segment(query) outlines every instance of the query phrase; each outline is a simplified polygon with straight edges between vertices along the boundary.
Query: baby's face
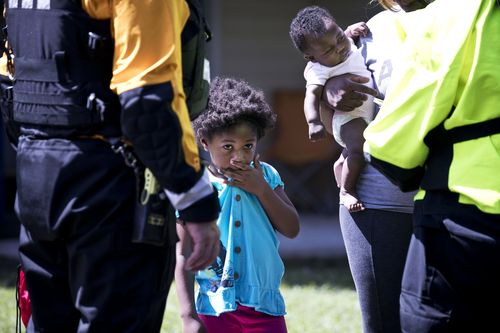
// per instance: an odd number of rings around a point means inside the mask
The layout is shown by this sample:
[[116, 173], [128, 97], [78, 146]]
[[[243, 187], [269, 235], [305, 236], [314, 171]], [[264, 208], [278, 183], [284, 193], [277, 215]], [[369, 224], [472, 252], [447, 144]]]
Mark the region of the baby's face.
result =
[[351, 42], [342, 29], [335, 23], [329, 20], [326, 24], [327, 32], [321, 35], [312, 35], [307, 37], [307, 49], [304, 53], [306, 59], [310, 61], [317, 62], [324, 66], [331, 67], [335, 66], [345, 61], [351, 52]]

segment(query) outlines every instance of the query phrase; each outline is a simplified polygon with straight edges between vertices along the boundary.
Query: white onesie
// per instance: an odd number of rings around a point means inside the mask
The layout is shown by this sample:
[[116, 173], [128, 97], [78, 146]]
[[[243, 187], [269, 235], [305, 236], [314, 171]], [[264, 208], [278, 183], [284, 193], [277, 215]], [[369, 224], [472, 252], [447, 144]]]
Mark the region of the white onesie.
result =
[[[348, 73], [354, 74], [370, 78], [370, 80], [366, 85], [373, 88], [371, 73], [367, 68], [363, 57], [354, 44], [351, 44], [351, 53], [345, 61], [335, 66], [331, 67], [324, 66], [316, 62], [308, 62], [304, 71], [304, 76], [306, 80], [306, 87], [310, 85], [319, 85], [324, 86], [327, 80], [332, 77]], [[363, 118], [368, 124], [373, 118], [374, 108], [373, 99], [370, 95], [363, 105], [350, 112], [346, 112], [335, 110], [332, 122], [332, 126], [334, 138], [341, 146], [345, 148], [345, 144], [340, 135], [340, 129], [342, 125], [356, 118]]]

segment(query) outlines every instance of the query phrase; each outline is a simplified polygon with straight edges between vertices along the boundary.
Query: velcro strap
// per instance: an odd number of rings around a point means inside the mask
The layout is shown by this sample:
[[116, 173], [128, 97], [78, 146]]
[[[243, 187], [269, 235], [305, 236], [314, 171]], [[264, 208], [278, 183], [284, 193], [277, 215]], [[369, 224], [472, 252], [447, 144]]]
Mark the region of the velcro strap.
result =
[[[119, 123], [120, 111], [119, 105], [111, 103], [105, 103], [99, 100], [97, 105], [91, 102], [84, 106], [80, 106], [76, 104], [71, 105], [64, 113], [60, 108], [52, 108], [50, 102], [44, 105], [38, 100], [39, 109], [35, 113], [29, 108], [17, 108], [14, 113], [14, 120], [18, 122], [41, 125], [64, 126], [83, 126], [101, 123], [115, 124]], [[69, 101], [70, 99], [65, 100]]]
[[99, 122], [94, 118], [92, 113], [87, 110], [82, 108], [78, 111], [74, 110], [70, 113], [59, 113], [55, 112], [49, 113], [36, 113], [24, 111], [14, 111], [14, 120], [21, 123], [34, 124], [40, 125], [61, 126], [84, 126]]
[[59, 77], [57, 61], [54, 59], [31, 59], [20, 57], [15, 59], [15, 75], [16, 79], [43, 82], [60, 82]]
[[19, 80], [41, 82], [66, 83], [74, 81], [78, 82], [87, 81], [102, 81], [106, 71], [106, 65], [100, 62], [92, 62], [82, 59], [78, 59], [78, 66], [69, 72], [68, 66], [64, 51], [60, 51], [54, 53], [54, 58], [50, 59], [36, 59], [20, 57], [15, 59], [15, 78]]
[[66, 105], [64, 106], [74, 105], [85, 106], [85, 105], [80, 97], [64, 95], [60, 94], [61, 95], [38, 94], [30, 93], [26, 93], [15, 91], [14, 94], [14, 101], [18, 103], [24, 103], [40, 105]]

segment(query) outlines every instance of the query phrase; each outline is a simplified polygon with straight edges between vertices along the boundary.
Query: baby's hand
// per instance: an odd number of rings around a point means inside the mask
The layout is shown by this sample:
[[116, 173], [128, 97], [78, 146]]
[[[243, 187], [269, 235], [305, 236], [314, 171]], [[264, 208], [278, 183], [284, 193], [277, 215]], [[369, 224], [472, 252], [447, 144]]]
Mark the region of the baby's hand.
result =
[[362, 37], [366, 37], [370, 31], [368, 27], [365, 22], [358, 22], [347, 27], [346, 31], [345, 29], [345, 34], [350, 38], [354, 39], [361, 36]]
[[321, 123], [311, 123], [313, 124], [309, 124], [309, 139], [314, 142], [316, 141], [320, 141], [326, 138], [326, 131], [324, 125]]

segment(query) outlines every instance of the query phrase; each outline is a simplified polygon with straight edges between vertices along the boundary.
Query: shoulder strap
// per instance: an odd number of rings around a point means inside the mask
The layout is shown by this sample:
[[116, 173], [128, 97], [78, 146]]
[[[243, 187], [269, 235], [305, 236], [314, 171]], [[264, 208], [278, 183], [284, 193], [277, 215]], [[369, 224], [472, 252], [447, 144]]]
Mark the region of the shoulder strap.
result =
[[195, 119], [206, 107], [208, 99], [209, 85], [209, 63], [206, 59], [206, 43], [211, 39], [211, 33], [209, 29], [205, 18], [204, 11], [199, 0], [187, 0], [190, 11], [190, 15], [186, 24], [182, 32], [182, 58], [183, 80], [183, 85], [190, 117], [191, 120]]
[[[429, 148], [439, 146], [451, 146], [456, 143], [493, 135], [500, 133], [500, 118], [494, 118], [489, 120], [467, 125], [465, 125], [446, 130], [444, 126], [444, 121], [439, 125], [428, 133], [424, 141]], [[447, 118], [453, 113], [454, 109], [454, 107]]]
[[205, 18], [204, 9], [202, 5], [199, 0], [186, 0], [190, 10], [190, 15], [182, 32], [181, 39], [182, 37], [182, 44], [185, 44], [200, 33], [203, 29], [205, 33], [205, 41], [209, 41], [211, 38], [211, 32]]

